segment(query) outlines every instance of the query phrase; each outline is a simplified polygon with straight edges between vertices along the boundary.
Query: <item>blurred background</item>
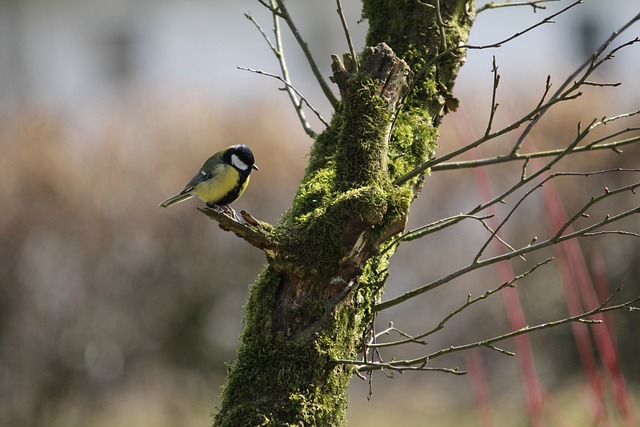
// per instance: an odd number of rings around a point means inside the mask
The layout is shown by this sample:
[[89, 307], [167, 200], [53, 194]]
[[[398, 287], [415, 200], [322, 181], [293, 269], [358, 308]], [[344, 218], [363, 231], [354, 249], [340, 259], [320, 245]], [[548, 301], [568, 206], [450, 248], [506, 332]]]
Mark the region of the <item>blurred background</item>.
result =
[[[242, 66], [278, 73], [278, 65], [265, 42], [243, 13], [249, 10], [268, 33], [273, 23], [258, 1], [0, 0], [0, 399], [0, 426], [148, 426], [209, 425], [226, 371], [225, 363], [234, 359], [248, 287], [266, 261], [260, 252], [219, 228], [196, 209], [196, 200], [162, 211], [156, 204], [180, 189], [209, 155], [225, 146], [242, 142], [252, 147], [260, 167], [243, 198], [234, 205], [274, 224], [291, 202], [311, 144], [277, 81], [235, 69]], [[490, 106], [493, 54], [502, 74], [496, 128], [529, 111], [539, 100], [548, 74], [557, 87], [606, 38], [639, 11], [635, 0], [589, 1], [569, 13], [497, 50], [471, 50], [455, 88], [462, 109], [446, 118], [441, 131], [440, 154], [466, 144], [484, 133]], [[430, 373], [375, 375], [371, 385], [355, 377], [351, 391], [349, 425], [423, 425], [426, 419], [437, 425], [530, 425], [519, 359], [485, 351], [438, 361], [438, 366], [475, 368], [467, 378]], [[601, 358], [603, 347], [577, 349], [570, 326], [531, 335], [536, 376], [543, 394], [548, 425], [603, 425], [626, 418], [608, 370], [601, 370], [603, 409], [593, 402], [594, 382], [581, 363], [585, 350]], [[640, 54], [633, 46], [621, 53], [595, 76], [602, 81], [623, 83], [622, 88], [591, 88], [579, 102], [563, 106], [540, 123], [525, 150], [561, 148], [573, 140], [577, 123], [638, 109]], [[401, 247], [393, 261], [386, 299], [441, 276], [469, 262], [487, 237], [480, 224], [466, 224]], [[390, 322], [412, 335], [428, 329], [467, 299], [501, 283], [498, 271], [488, 268], [380, 315], [378, 330]], [[624, 297], [640, 294], [640, 244], [633, 237], [607, 236], [580, 241], [581, 249], [602, 294], [624, 282]], [[471, 209], [484, 198], [474, 171], [434, 172], [413, 208], [408, 229]], [[500, 295], [459, 317], [423, 346], [384, 353], [397, 359], [480, 339], [511, 330]], [[333, 2], [289, 1], [290, 10], [326, 77], [330, 74], [330, 54], [348, 51]], [[566, 316], [562, 267], [555, 262], [523, 281], [517, 291], [529, 324]], [[630, 404], [626, 411], [636, 415], [639, 383], [637, 313], [616, 314], [608, 320]], [[499, 41], [569, 4], [562, 1], [534, 14], [529, 6], [481, 12], [469, 43], [479, 45]], [[558, 196], [570, 213], [603, 190], [636, 181], [630, 175], [558, 180]], [[544, 202], [540, 195], [525, 205], [504, 232], [510, 243], [525, 244], [535, 235], [548, 235]], [[328, 120], [331, 110], [314, 82], [302, 55], [285, 29], [285, 49], [294, 84]], [[558, 166], [560, 170], [596, 170], [611, 167], [638, 167], [639, 149], [627, 148], [622, 156], [612, 152], [574, 157]], [[486, 177], [495, 195], [519, 179], [520, 165], [487, 168]], [[367, 24], [360, 21], [360, 2], [342, 0], [357, 51], [362, 50]], [[594, 217], [638, 206], [631, 194], [612, 199], [609, 207], [591, 211]], [[516, 275], [555, 253], [551, 251], [511, 265]], [[475, 155], [490, 155], [514, 144], [510, 134]], [[639, 232], [640, 222], [633, 216], [616, 228]], [[639, 36], [637, 24], [619, 42]], [[640, 125], [632, 118], [619, 128]], [[317, 131], [322, 126], [307, 113]]]

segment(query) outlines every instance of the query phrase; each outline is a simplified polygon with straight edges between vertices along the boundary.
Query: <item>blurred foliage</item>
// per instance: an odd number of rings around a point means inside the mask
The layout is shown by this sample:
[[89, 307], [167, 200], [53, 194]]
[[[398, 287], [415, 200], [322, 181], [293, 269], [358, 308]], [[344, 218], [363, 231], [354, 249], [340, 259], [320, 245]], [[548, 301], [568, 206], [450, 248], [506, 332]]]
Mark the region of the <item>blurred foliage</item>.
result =
[[[247, 288], [265, 261], [261, 253], [223, 230], [195, 209], [202, 203], [192, 200], [166, 210], [156, 207], [161, 200], [179, 191], [210, 154], [230, 144], [245, 143], [253, 148], [259, 168], [244, 196], [233, 205], [273, 224], [289, 205], [305, 165], [305, 156], [310, 144], [290, 114], [282, 114], [267, 104], [242, 111], [220, 110], [201, 100], [187, 98], [178, 105], [151, 101], [128, 105], [85, 128], [73, 128], [61, 117], [36, 109], [25, 109], [0, 116], [0, 248], [0, 425], [181, 425], [207, 422], [225, 372], [224, 363], [234, 357]], [[387, 293], [393, 296], [465, 263], [487, 235], [478, 225], [468, 224], [401, 247], [392, 264]], [[463, 302], [469, 292], [477, 294], [497, 285], [495, 272], [486, 270], [380, 316], [380, 323], [392, 320], [396, 326], [411, 333], [425, 330]], [[463, 211], [478, 203], [472, 172], [455, 171], [432, 174], [413, 208], [409, 228]], [[600, 253], [612, 285], [628, 284], [627, 295], [638, 293], [638, 242], [631, 238], [607, 237], [581, 241], [586, 254]], [[551, 387], [580, 374], [569, 327], [533, 336], [540, 374]], [[530, 323], [559, 318], [565, 310], [557, 271], [548, 267], [519, 286]], [[497, 299], [451, 323], [442, 337], [434, 337], [429, 346], [458, 344], [506, 329], [501, 303]], [[586, 99], [579, 108], [566, 108], [542, 122], [533, 137], [541, 150], [564, 146], [574, 136], [576, 121], [588, 122], [600, 100]], [[420, 374], [392, 381], [381, 378], [374, 387], [374, 401], [401, 401], [411, 394], [425, 395], [424, 384], [457, 384], [457, 391], [467, 388], [467, 380]], [[625, 175], [559, 180], [558, 186], [570, 211], [606, 186], [620, 185]], [[617, 314], [615, 324], [627, 379], [635, 383], [640, 376], [634, 357], [639, 341], [635, 316]], [[622, 156], [611, 152], [571, 157], [559, 169], [583, 170], [613, 167], [638, 167], [639, 149], [627, 148]], [[508, 239], [518, 245], [529, 241], [532, 234], [545, 234], [540, 199], [534, 197], [506, 230]], [[520, 389], [513, 360], [491, 353], [486, 359], [493, 392], [502, 397]], [[467, 142], [454, 115], [444, 120], [440, 150], [450, 151]], [[489, 167], [496, 191], [519, 175], [519, 165]], [[350, 425], [364, 425], [374, 409], [359, 405]], [[474, 128], [483, 130], [484, 115], [469, 117]], [[457, 393], [458, 409], [472, 399], [466, 389], [466, 398]], [[511, 141], [507, 138], [487, 148], [485, 154]], [[627, 196], [615, 200], [621, 206], [634, 202]], [[356, 385], [353, 392], [360, 398], [367, 391]], [[450, 362], [464, 367], [464, 359], [455, 356]], [[626, 228], [637, 228], [638, 218], [633, 218]], [[518, 274], [525, 268], [514, 262]]]

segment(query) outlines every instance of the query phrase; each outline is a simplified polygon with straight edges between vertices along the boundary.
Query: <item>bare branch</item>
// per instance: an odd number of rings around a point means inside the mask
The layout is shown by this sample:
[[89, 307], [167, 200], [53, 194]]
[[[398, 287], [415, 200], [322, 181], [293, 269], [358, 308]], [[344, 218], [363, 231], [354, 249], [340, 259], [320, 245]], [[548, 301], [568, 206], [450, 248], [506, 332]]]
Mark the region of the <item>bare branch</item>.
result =
[[[538, 106], [518, 120], [498, 131], [486, 135], [467, 145], [442, 156], [433, 158], [421, 164], [394, 182], [395, 185], [401, 185], [422, 174], [427, 170], [456, 157], [491, 140], [520, 128], [523, 124], [528, 123], [511, 150], [511, 155], [516, 157], [525, 138], [544, 113], [558, 103], [575, 99], [583, 95], [578, 90], [595, 69], [611, 58], [614, 53], [625, 47], [631, 46], [640, 40], [636, 38], [617, 47], [604, 57], [600, 58], [612, 42], [623, 32], [640, 19], [640, 13], [611, 36], [596, 52], [592, 58], [571, 74], [549, 100], [544, 101], [550, 88], [549, 78], [547, 78], [544, 94]], [[549, 21], [554, 17], [581, 3], [580, 0], [568, 6], [559, 12], [548, 17], [529, 28], [501, 42], [482, 46], [462, 46], [471, 49], [475, 49], [499, 47], [503, 43], [523, 34]], [[431, 60], [425, 67], [431, 66], [438, 58], [453, 49], [449, 49]], [[418, 80], [424, 70], [414, 80]], [[579, 80], [575, 78], [583, 72]]]
[[241, 215], [244, 222], [240, 220], [232, 209], [228, 207], [227, 212], [221, 207], [215, 208], [207, 207], [197, 209], [218, 223], [221, 229], [232, 232], [255, 247], [262, 250], [272, 259], [278, 250], [278, 248], [272, 236], [273, 226], [267, 223], [255, 219], [252, 215], [245, 211], [241, 211]]
[[407, 242], [418, 239], [448, 226], [459, 222], [465, 219], [474, 219], [482, 222], [483, 221], [492, 217], [492, 215], [481, 216], [464, 214], [461, 214], [445, 218], [444, 218], [422, 226], [404, 233], [388, 246], [392, 246], [396, 243], [403, 241]]
[[445, 31], [445, 25], [441, 15], [440, 0], [435, 0], [436, 16], [436, 22], [438, 27], [442, 49], [446, 51], [447, 47]]
[[587, 86], [606, 87], [617, 87], [621, 85], [622, 84], [621, 82], [611, 83], [600, 83], [596, 82], [584, 81], [583, 84]]
[[516, 353], [497, 347], [491, 344], [486, 344], [485, 347], [487, 348], [506, 355], [511, 356], [516, 356]]
[[[237, 66], [238, 69], [266, 76], [277, 79], [290, 89], [294, 91], [299, 98], [301, 102], [304, 102], [307, 106], [328, 129], [329, 124], [322, 116], [295, 87], [288, 82], [280, 76], [267, 72], [260, 70]], [[305, 130], [311, 137], [315, 136], [315, 132], [309, 128], [307, 130], [308, 123], [302, 123]], [[297, 110], [301, 107], [301, 103], [294, 104]]]
[[[491, 233], [489, 240], [490, 241], [495, 238], [496, 240], [509, 249], [513, 251], [515, 248], [507, 242], [498, 234], [498, 230], [493, 230], [489, 225], [487, 221], [483, 220], [481, 222], [485, 229]], [[482, 248], [474, 259], [475, 260], [479, 259], [484, 248]], [[526, 260], [524, 256], [519, 257], [524, 261]]]
[[582, 236], [589, 237], [608, 234], [622, 235], [626, 236], [639, 237], [640, 239], [640, 233], [637, 233], [620, 230], [608, 230], [606, 231], [601, 231], [589, 233], [586, 233]]
[[[419, 367], [434, 359], [445, 355], [470, 349], [484, 347], [510, 355], [513, 353], [497, 348], [494, 344], [517, 336], [555, 327], [575, 322], [586, 323], [600, 323], [600, 320], [589, 319], [590, 316], [606, 312], [619, 310], [636, 311], [640, 308], [632, 306], [640, 300], [640, 296], [626, 302], [616, 305], [610, 306], [608, 305], [614, 296], [618, 294], [622, 287], [620, 287], [602, 303], [593, 309], [579, 314], [554, 321], [526, 327], [501, 335], [467, 344], [447, 347], [418, 358], [401, 360], [390, 362], [391, 367], [396, 369], [400, 370], [406, 367]], [[386, 369], [390, 369], [390, 367], [385, 367]]]
[[589, 135], [591, 131], [603, 123], [603, 121], [595, 119], [583, 130], [580, 129], [580, 124], [578, 124], [578, 131], [574, 141], [570, 143], [567, 147], [554, 157], [544, 166], [529, 176], [527, 177], [521, 177], [520, 181], [492, 199], [480, 205], [467, 213], [470, 215], [474, 215], [490, 206], [503, 201], [510, 195], [522, 187], [553, 168], [553, 166], [570, 153]]
[[[430, 168], [431, 172], [457, 169], [472, 168], [522, 160], [526, 161], [537, 158], [553, 157], [563, 153], [566, 149], [558, 149], [521, 154], [521, 153], [503, 155], [487, 158], [465, 161], [441, 163]], [[640, 127], [635, 127], [622, 130], [597, 140], [584, 146], [576, 147], [566, 154], [572, 154], [588, 152], [598, 150], [612, 150], [618, 153], [622, 152], [619, 147], [635, 143], [640, 142], [640, 136], [638, 136], [603, 144], [600, 142], [613, 138], [622, 134], [636, 132], [640, 131]]]
[[463, 216], [459, 215], [451, 218], [451, 220], [438, 223], [429, 229], [430, 234], [457, 223], [466, 217], [473, 216], [485, 209], [504, 200], [508, 196], [536, 178], [549, 170], [566, 155], [574, 149], [588, 134], [592, 130], [591, 126], [597, 121], [595, 119], [586, 130], [578, 134], [573, 142], [550, 160], [546, 165], [528, 177], [522, 174], [519, 182], [492, 199], [476, 207]]
[[[251, 14], [245, 12], [245, 17], [256, 27], [263, 37], [278, 60], [282, 73], [282, 77], [262, 72], [255, 72], [277, 78], [285, 84], [285, 89], [295, 109], [304, 131], [312, 138], [316, 137], [316, 133], [311, 127], [306, 117], [302, 104], [302, 100], [318, 115], [317, 111], [300, 94], [291, 84], [291, 83], [284, 53], [284, 47], [282, 43], [280, 27], [278, 14], [275, 11], [275, 5], [274, 0], [270, 0], [272, 4], [268, 5], [262, 1], [260, 2], [272, 11], [273, 23], [273, 30], [275, 38], [275, 44], [271, 41], [262, 28], [252, 16]], [[249, 71], [249, 69], [238, 67], [240, 69]]]
[[426, 366], [426, 362], [421, 364], [418, 366], [397, 366], [396, 362], [367, 362], [339, 359], [332, 362], [336, 364], [349, 365], [353, 365], [357, 366], [359, 372], [368, 372], [380, 370], [384, 370], [401, 372], [408, 371], [422, 371], [441, 372], [456, 375], [465, 375], [468, 371], [463, 371], [456, 368], [450, 368], [430, 367]]
[[492, 95], [491, 104], [490, 115], [487, 126], [484, 136], [488, 136], [491, 132], [491, 130], [495, 114], [499, 105], [496, 103], [496, 99], [497, 91], [500, 79], [500, 75], [498, 73], [498, 68], [496, 64], [495, 56], [493, 56], [492, 65], [493, 80]]
[[[627, 169], [618, 168], [599, 171], [585, 172], [557, 172], [550, 175], [523, 195], [500, 223], [496, 229], [492, 234], [485, 242], [480, 249], [473, 261], [478, 262], [484, 251], [502, 228], [510, 219], [515, 212], [526, 199], [549, 181], [559, 177], [576, 176], [588, 177], [595, 175], [624, 172], [640, 172], [640, 169]], [[615, 190], [615, 193], [607, 192], [603, 195], [593, 198], [568, 221], [564, 225], [556, 234], [557, 237], [561, 236], [572, 223], [579, 218], [584, 216], [588, 208], [603, 200], [605, 198], [621, 192], [633, 191], [638, 184], [620, 188]]]
[[550, 90], [552, 85], [551, 82], [551, 75], [547, 75], [546, 81], [545, 84], [545, 89], [541, 98], [539, 102], [536, 107], [536, 109], [540, 108], [543, 104]]
[[500, 47], [504, 44], [513, 40], [545, 24], [554, 23], [553, 19], [580, 4], [585, 2], [582, 0], [578, 0], [573, 3], [569, 5], [561, 10], [547, 17], [525, 29], [519, 32], [517, 32], [511, 36], [503, 40], [490, 44], [477, 46], [471, 45], [464, 46], [468, 49], [481, 49], [496, 48]]
[[542, 3], [557, 2], [561, 0], [531, 0], [533, 1], [519, 2], [512, 2], [500, 3], [490, 2], [483, 5], [476, 9], [476, 14], [480, 13], [487, 10], [492, 9], [511, 7], [526, 6], [532, 6], [534, 13], [539, 9], [543, 10], [546, 9], [546, 6], [539, 5]]
[[[612, 58], [617, 51], [623, 48], [631, 45], [639, 41], [638, 37], [614, 49], [602, 59], [597, 61], [615, 39], [632, 25], [636, 22], [640, 20], [640, 14], [638, 14], [610, 36], [598, 49], [589, 60], [585, 61], [573, 74], [568, 77], [565, 81], [552, 96], [550, 101], [561, 97], [566, 87], [572, 88], [581, 86], [592, 73], [595, 70], [606, 61]], [[552, 104], [549, 107], [542, 109], [539, 114], [535, 116], [525, 129], [514, 146], [512, 153], [517, 153], [529, 133], [543, 115], [548, 111]], [[584, 73], [580, 79], [575, 83], [574, 80], [584, 69]]]
[[[583, 236], [588, 233], [591, 233], [607, 225], [623, 219], [632, 215], [640, 214], [640, 207], [636, 207], [622, 212], [616, 215], [608, 215], [601, 220], [593, 223], [570, 233], [562, 234], [567, 229], [561, 229], [562, 233], [558, 232], [553, 236], [545, 240], [533, 243], [514, 251], [512, 251], [483, 260], [475, 260], [466, 266], [446, 276], [414, 289], [390, 300], [378, 304], [374, 307], [377, 312], [399, 304], [402, 302], [441, 286], [463, 275], [480, 268], [527, 254], [559, 243], [564, 241]], [[640, 187], [640, 183], [636, 183], [611, 191], [611, 190], [602, 195], [597, 197], [596, 203], [621, 192], [633, 192]], [[485, 206], [491, 203], [495, 203], [495, 198], [493, 202], [488, 202], [481, 206]], [[577, 175], [588, 176], [587, 174], [572, 173]], [[565, 175], [568, 173], [558, 173], [557, 176]], [[593, 206], [591, 202], [588, 207]]]
[[302, 37], [284, 4], [284, 0], [272, 0], [272, 5], [274, 1], [277, 3], [277, 14], [283, 19], [290, 29], [294, 37], [298, 43], [309, 64], [311, 69], [323, 92], [335, 110], [338, 105], [338, 101], [328, 84], [324, 79], [311, 53], [307, 44]]
[[353, 60], [354, 70], [352, 71], [357, 72], [358, 70], [358, 63], [349, 29], [348, 28], [347, 22], [343, 12], [341, 0], [336, 0], [337, 8], [337, 12], [340, 18], [341, 22], [345, 35], [348, 44], [350, 55]]
[[261, 26], [253, 17], [249, 12], [245, 12], [244, 16], [252, 23], [261, 34], [263, 38], [269, 46], [272, 52], [278, 57], [280, 54], [279, 50], [276, 47], [267, 35]]
[[[554, 237], [554, 239], [559, 239], [575, 222], [578, 219], [585, 216], [588, 209], [603, 200], [617, 194], [624, 192], [631, 192], [635, 193], [635, 190], [640, 187], [640, 183], [635, 183], [630, 185], [621, 187], [614, 190], [609, 190], [607, 187], [602, 194], [596, 197], [593, 197], [567, 221], [563, 225], [558, 231]], [[636, 172], [640, 172], [640, 170], [631, 170]]]
[[393, 326], [393, 322], [390, 322], [389, 327], [382, 331], [375, 334], [373, 341], [367, 344], [367, 348], [383, 347], [384, 345], [377, 344], [376, 340], [384, 335], [388, 335], [392, 332], [394, 332], [405, 338], [407, 338], [401, 342], [409, 342], [424, 345], [428, 343], [419, 339], [427, 335], [425, 335], [418, 337], [411, 336], [410, 334], [404, 332]]
[[370, 347], [388, 347], [401, 345], [411, 343], [415, 343], [424, 344], [423, 338], [427, 337], [443, 329], [448, 321], [458, 315], [471, 306], [499, 292], [508, 287], [515, 287], [517, 282], [523, 279], [534, 272], [540, 267], [552, 261], [552, 257], [538, 263], [530, 269], [495, 288], [487, 291], [480, 295], [474, 298], [468, 295], [466, 302], [443, 318], [435, 327], [428, 331], [415, 336], [408, 336], [407, 339], [383, 343], [372, 343], [367, 345]]

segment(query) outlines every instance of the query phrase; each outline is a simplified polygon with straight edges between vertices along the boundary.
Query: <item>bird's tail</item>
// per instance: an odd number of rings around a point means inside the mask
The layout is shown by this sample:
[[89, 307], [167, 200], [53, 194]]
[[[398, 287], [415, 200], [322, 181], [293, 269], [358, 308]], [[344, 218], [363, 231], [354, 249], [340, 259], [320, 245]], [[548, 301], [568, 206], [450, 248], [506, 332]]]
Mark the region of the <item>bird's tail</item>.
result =
[[187, 193], [185, 194], [179, 194], [169, 198], [159, 204], [159, 208], [160, 207], [166, 208], [178, 203], [182, 202], [191, 198], [195, 195]]

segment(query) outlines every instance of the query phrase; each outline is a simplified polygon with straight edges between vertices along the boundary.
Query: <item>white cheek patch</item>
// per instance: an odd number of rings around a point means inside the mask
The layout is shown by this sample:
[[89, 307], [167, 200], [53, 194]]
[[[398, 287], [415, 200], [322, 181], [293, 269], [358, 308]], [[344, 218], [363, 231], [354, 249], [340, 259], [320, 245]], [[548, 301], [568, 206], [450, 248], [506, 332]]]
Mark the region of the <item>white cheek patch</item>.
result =
[[232, 165], [238, 169], [245, 171], [249, 169], [249, 166], [240, 159], [237, 155], [233, 154], [231, 156], [231, 161]]

